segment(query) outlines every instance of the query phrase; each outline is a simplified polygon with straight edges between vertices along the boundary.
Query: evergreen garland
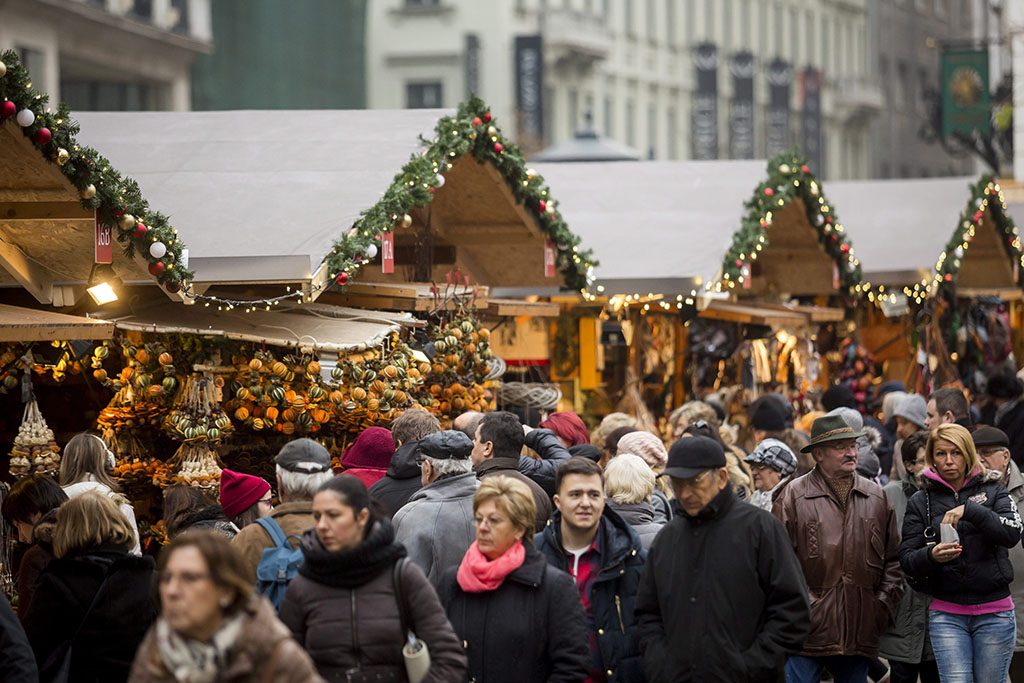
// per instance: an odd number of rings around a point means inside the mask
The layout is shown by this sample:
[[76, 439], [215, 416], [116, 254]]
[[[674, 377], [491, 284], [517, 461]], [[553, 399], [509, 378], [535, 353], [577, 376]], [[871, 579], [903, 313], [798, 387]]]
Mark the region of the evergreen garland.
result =
[[[164, 215], [151, 210], [135, 181], [120, 174], [94, 149], [79, 145], [76, 139], [80, 126], [70, 118], [70, 110], [62, 102], [54, 113], [47, 107], [48, 96], [33, 90], [29, 73], [13, 50], [0, 52], [0, 125], [19, 126], [16, 116], [26, 108], [34, 114], [34, 122], [20, 128], [46, 160], [57, 165], [63, 174], [79, 192], [82, 207], [97, 211], [97, 218], [101, 223], [110, 225], [126, 256], [132, 259], [138, 253], [148, 261], [150, 274], [170, 292], [177, 292], [192, 279], [193, 274], [181, 265], [183, 243]], [[166, 254], [160, 258], [151, 257], [150, 248], [157, 241], [166, 246]]]
[[[1001, 189], [993, 176], [986, 174], [971, 186], [971, 195], [945, 248], [936, 263], [929, 291], [931, 296], [954, 289], [964, 257], [981, 223], [987, 220], [993, 221], [995, 230], [1008, 256], [1015, 265], [1016, 286], [1024, 286], [1024, 252], [1018, 229], [1008, 212], [1006, 202]], [[919, 285], [915, 285], [915, 290], [919, 291]]]
[[750, 276], [750, 265], [768, 245], [775, 213], [782, 210], [795, 200], [802, 200], [808, 222], [817, 232], [819, 243], [838, 268], [841, 289], [852, 295], [859, 295], [862, 276], [859, 259], [854, 256], [852, 245], [836, 215], [835, 208], [825, 198], [819, 182], [802, 157], [793, 149], [768, 161], [768, 177], [758, 185], [753, 195], [745, 204], [746, 213], [723, 260], [721, 280], [713, 286], [719, 291], [733, 288]]
[[579, 249], [580, 238], [571, 232], [556, 207], [542, 176], [527, 168], [522, 152], [502, 134], [493, 121], [487, 105], [475, 96], [460, 106], [456, 115], [442, 118], [435, 127], [436, 138], [432, 140], [421, 139], [426, 149], [413, 155], [378, 202], [364, 212], [344, 237], [337, 241], [325, 259], [335, 284], [345, 286], [370, 259], [366, 254], [383, 233], [411, 226], [410, 211], [430, 204], [436, 190], [444, 183], [443, 175], [457, 159], [469, 153], [479, 163], [493, 165], [506, 180], [515, 198], [535, 215], [542, 232], [552, 239], [556, 249], [556, 264], [563, 275], [566, 288], [585, 291], [593, 280], [593, 267], [597, 264], [590, 250]]

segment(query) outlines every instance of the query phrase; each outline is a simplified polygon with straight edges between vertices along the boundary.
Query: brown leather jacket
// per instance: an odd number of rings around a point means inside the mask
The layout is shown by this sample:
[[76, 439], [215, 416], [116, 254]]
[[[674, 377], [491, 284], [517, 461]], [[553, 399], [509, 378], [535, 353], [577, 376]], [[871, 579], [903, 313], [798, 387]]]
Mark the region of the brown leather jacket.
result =
[[898, 552], [900, 541], [895, 514], [879, 485], [856, 475], [844, 514], [835, 495], [819, 470], [815, 469], [792, 481], [774, 503], [773, 514], [784, 524], [804, 573], [811, 602], [811, 632], [801, 653], [805, 656], [877, 656], [880, 636], [887, 630], [904, 591]]

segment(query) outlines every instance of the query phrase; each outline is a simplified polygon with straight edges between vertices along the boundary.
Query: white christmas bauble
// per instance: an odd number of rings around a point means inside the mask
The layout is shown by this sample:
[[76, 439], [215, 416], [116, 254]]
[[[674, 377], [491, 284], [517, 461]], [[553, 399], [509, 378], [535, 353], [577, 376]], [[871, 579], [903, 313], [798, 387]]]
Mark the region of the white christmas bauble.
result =
[[439, 173], [436, 175], [437, 187], [443, 187], [445, 183], [445, 177], [441, 174]]
[[149, 252], [152, 257], [158, 259], [163, 257], [167, 252], [167, 247], [163, 243], [158, 241], [153, 243], [150, 247]]
[[0, 62], [0, 77], [3, 77], [6, 73], [7, 69], [6, 65], [2, 62]]
[[376, 257], [378, 250], [375, 244], [371, 244], [366, 248], [365, 253], [366, 257], [371, 260]]
[[957, 247], [954, 251], [954, 255], [958, 258], [962, 257], [964, 255], [964, 251], [962, 247]]
[[29, 109], [24, 109], [19, 111], [16, 117], [16, 121], [20, 126], [25, 127], [31, 126], [34, 122], [36, 117], [33, 111]]

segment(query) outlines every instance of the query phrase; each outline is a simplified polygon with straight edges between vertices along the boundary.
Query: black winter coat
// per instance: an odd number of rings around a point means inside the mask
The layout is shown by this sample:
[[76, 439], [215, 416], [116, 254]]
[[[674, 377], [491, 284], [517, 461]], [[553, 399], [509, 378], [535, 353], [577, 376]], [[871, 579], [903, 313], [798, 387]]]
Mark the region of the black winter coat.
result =
[[[644, 567], [646, 553], [636, 532], [611, 507], [605, 507], [597, 540], [601, 555], [601, 570], [591, 586], [588, 626], [595, 631], [600, 654], [600, 669], [606, 671], [607, 683], [642, 683], [646, 680], [640, 656], [638, 631], [634, 612], [636, 595]], [[562, 544], [560, 529], [561, 513], [556, 509], [546, 529], [535, 536], [535, 543], [550, 565], [562, 570], [568, 569], [569, 560]]]
[[[157, 615], [152, 596], [154, 577], [154, 562], [152, 558], [129, 555], [124, 549], [103, 549], [53, 560], [41, 575], [37, 590], [24, 620], [25, 631], [33, 648], [43, 683], [50, 680], [60, 664], [62, 646], [78, 632], [71, 649], [72, 653], [70, 682], [93, 681], [107, 683], [127, 680], [136, 651]], [[86, 612], [100, 589], [101, 595], [87, 616]]]
[[373, 484], [369, 489], [370, 494], [383, 506], [391, 518], [409, 501], [412, 495], [422, 488], [421, 477], [421, 470], [416, 452], [418, 442], [414, 441], [404, 444], [396, 450], [392, 457], [390, 465], [385, 476]]
[[526, 434], [525, 445], [539, 455], [541, 459], [536, 459], [526, 456], [519, 456], [518, 471], [538, 484], [550, 498], [555, 494], [555, 480], [558, 467], [570, 458], [570, 453], [561, 443], [553, 432], [547, 429], [537, 428]]
[[681, 512], [660, 532], [649, 552], [636, 603], [642, 649], [649, 683], [740, 683], [778, 681], [787, 656], [799, 652], [811, 629], [810, 610], [803, 574], [783, 525], [768, 512], [737, 499], [728, 486], [695, 518]]
[[[999, 473], [982, 471], [971, 475], [961, 491], [955, 492], [929, 468], [922, 473], [923, 488], [910, 498], [904, 519], [900, 549], [900, 559], [904, 572], [934, 597], [944, 601], [967, 605], [986, 603], [1002, 599], [1010, 595], [1009, 585], [1013, 578], [1013, 571], [1007, 550], [1020, 542], [1022, 523], [1014, 501], [1001, 481]], [[931, 556], [932, 543], [938, 542], [941, 522], [946, 512], [964, 504], [964, 515], [956, 527], [963, 550], [958, 559], [940, 564]], [[925, 538], [926, 528], [934, 532], [934, 538]], [[929, 497], [931, 516], [928, 520]]]
[[450, 621], [464, 644], [469, 662], [469, 679], [477, 683], [533, 682], [540, 683], [581, 683], [589, 674], [589, 653], [584, 613], [572, 577], [548, 564], [543, 556], [530, 543], [524, 543], [526, 555], [523, 565], [511, 573], [496, 590], [482, 593], [467, 593], [456, 583], [457, 568], [450, 570], [442, 583], [441, 597]]
[[21, 624], [16, 617], [6, 596], [0, 595], [0, 681], [5, 681], [31, 683], [38, 681], [38, 671], [34, 656]]

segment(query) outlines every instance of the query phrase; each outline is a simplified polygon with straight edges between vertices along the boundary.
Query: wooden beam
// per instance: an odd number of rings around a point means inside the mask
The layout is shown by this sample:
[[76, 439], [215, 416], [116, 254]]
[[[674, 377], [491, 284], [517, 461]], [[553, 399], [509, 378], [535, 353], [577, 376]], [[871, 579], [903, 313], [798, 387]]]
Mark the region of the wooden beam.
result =
[[0, 202], [0, 221], [71, 220], [93, 219], [95, 214], [94, 210], [83, 208], [80, 202], [63, 201], [12, 202]]
[[484, 163], [483, 166], [485, 171], [491, 178], [498, 187], [499, 191], [513, 208], [522, 221], [522, 223], [527, 230], [538, 239], [543, 239], [547, 236], [542, 233], [536, 217], [529, 212], [524, 205], [520, 203], [512, 193], [505, 178], [501, 174], [491, 163]]
[[315, 302], [326, 290], [330, 283], [328, 281], [330, 274], [326, 261], [320, 263], [312, 275], [309, 287], [307, 291], [306, 297], [307, 302]]
[[[183, 289], [176, 293], [170, 292], [157, 281], [156, 278], [152, 278], [154, 284], [157, 285], [158, 289], [172, 301], [189, 305], [195, 304], [195, 300], [185, 295]], [[144, 272], [148, 272], [149, 261], [142, 256], [137, 250], [133, 259], [137, 266]]]
[[5, 240], [0, 240], [0, 265], [6, 270], [40, 303], [49, 304], [53, 302], [53, 276], [36, 262], [28, 258], [26, 254], [18, 248]]
[[558, 317], [560, 313], [560, 305], [543, 302], [535, 302], [499, 299], [492, 299], [487, 302], [486, 314], [504, 317], [524, 316], [539, 317]]

